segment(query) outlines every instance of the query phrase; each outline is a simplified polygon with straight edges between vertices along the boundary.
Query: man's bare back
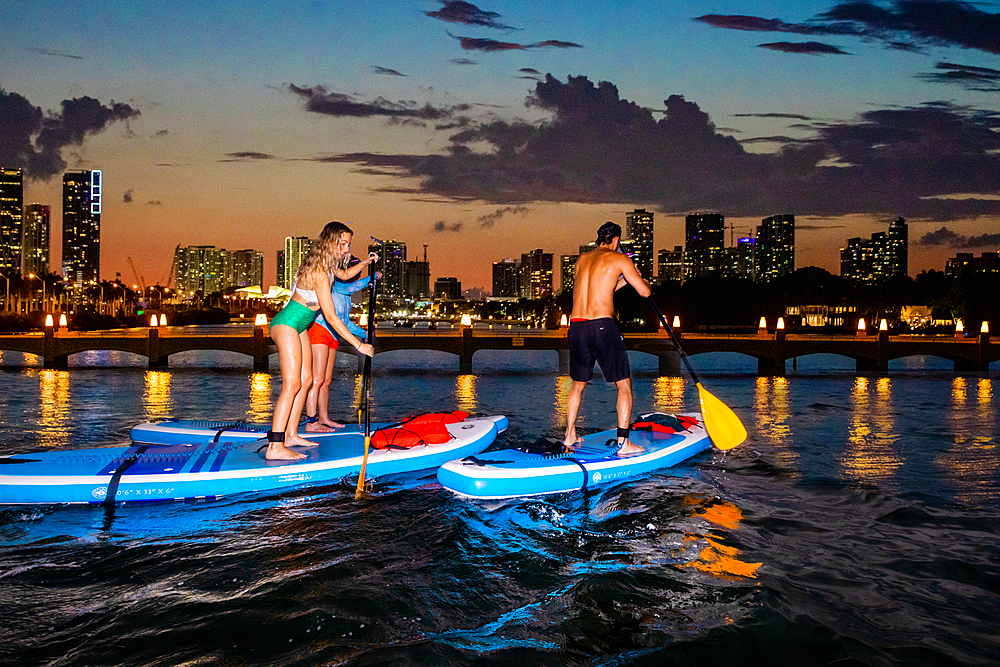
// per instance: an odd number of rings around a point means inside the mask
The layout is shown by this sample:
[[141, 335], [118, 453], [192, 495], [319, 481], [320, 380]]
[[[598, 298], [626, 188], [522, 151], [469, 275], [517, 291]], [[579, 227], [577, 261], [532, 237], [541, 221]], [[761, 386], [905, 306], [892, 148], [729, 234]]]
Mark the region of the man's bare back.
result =
[[[620, 227], [608, 222], [599, 231], [597, 248], [580, 256], [575, 267], [572, 319], [591, 321], [605, 318], [613, 319], [614, 313], [613, 299], [615, 291], [627, 284], [632, 285], [641, 296], [649, 296], [651, 292], [649, 284], [641, 277], [630, 258], [618, 251], [621, 232]], [[627, 355], [621, 347], [618, 354], [625, 355], [620, 366], [622, 379], [612, 379], [608, 374], [610, 369], [601, 362], [606, 378], [616, 384], [618, 391], [617, 405], [619, 437], [626, 433], [629, 425], [632, 401], [631, 383], [628, 373]], [[564, 443], [570, 449], [581, 440], [576, 436], [575, 425], [584, 389], [590, 376], [594, 361], [591, 357], [584, 368], [582, 377], [573, 376], [574, 383], [570, 393], [567, 411], [567, 425]], [[626, 434], [622, 439], [619, 455], [640, 454], [644, 449], [631, 443]], [[581, 324], [571, 323], [570, 335], [571, 345], [571, 377], [573, 373], [575, 348], [574, 344], [575, 334], [574, 327]]]

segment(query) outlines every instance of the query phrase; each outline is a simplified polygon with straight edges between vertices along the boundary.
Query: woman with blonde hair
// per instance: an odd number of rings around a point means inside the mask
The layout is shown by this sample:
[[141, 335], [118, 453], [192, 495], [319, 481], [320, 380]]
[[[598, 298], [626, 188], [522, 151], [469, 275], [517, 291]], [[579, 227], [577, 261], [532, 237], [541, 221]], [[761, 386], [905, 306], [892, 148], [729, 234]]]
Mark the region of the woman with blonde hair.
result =
[[377, 255], [370, 253], [366, 259], [347, 269], [351, 254], [352, 230], [342, 223], [334, 221], [327, 224], [297, 270], [291, 296], [284, 309], [273, 318], [270, 327], [270, 336], [275, 343], [278, 351], [282, 385], [272, 416], [272, 430], [268, 432], [268, 447], [265, 455], [266, 459], [293, 460], [304, 458], [305, 454], [290, 450], [289, 446], [312, 446], [316, 444], [300, 437], [297, 432], [299, 419], [312, 381], [311, 343], [307, 331], [321, 309], [326, 320], [341, 337], [364, 355], [373, 356], [374, 347], [360, 341], [337, 316], [331, 295], [331, 285], [335, 279], [349, 280], [360, 273], [365, 266], [377, 260]]

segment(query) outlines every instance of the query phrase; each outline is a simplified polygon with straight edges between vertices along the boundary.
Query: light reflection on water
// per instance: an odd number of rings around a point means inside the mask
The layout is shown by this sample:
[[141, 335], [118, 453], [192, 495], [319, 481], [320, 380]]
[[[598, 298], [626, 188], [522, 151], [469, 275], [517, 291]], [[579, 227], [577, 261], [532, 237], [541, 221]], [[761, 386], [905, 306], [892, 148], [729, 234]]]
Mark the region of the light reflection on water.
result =
[[458, 409], [470, 414], [476, 414], [478, 410], [477, 406], [476, 387], [477, 376], [469, 374], [459, 375], [456, 380], [455, 396]]
[[849, 478], [873, 484], [886, 489], [894, 488], [894, 478], [896, 471], [903, 463], [897, 448], [899, 434], [893, 410], [891, 380], [883, 376], [874, 380], [859, 376], [855, 381], [852, 394], [853, 406], [848, 433], [847, 447], [842, 460], [845, 475]]
[[[566, 375], [561, 375], [556, 378], [555, 385], [555, 398], [553, 404], [553, 409], [550, 421], [550, 428], [556, 430], [565, 429], [566, 425], [568, 401], [573, 382], [570, 376]], [[577, 421], [582, 424], [582, 419]]]
[[170, 416], [172, 405], [170, 393], [171, 374], [166, 371], [156, 371], [150, 370], [145, 373], [145, 391], [143, 397], [143, 402], [146, 413], [146, 421], [152, 421], [165, 417]]
[[679, 376], [671, 377], [658, 377], [653, 381], [654, 405], [655, 410], [668, 413], [674, 413], [684, 411], [685, 407], [684, 396], [684, 378]]
[[784, 377], [757, 377], [756, 382], [755, 402], [756, 428], [757, 434], [770, 444], [780, 464], [790, 470], [799, 468], [796, 464], [798, 457], [793, 445], [794, 434], [790, 425], [789, 392], [789, 380]]
[[997, 407], [993, 405], [993, 392], [991, 380], [984, 378], [978, 379], [974, 396], [970, 396], [969, 380], [964, 377], [956, 377], [952, 383], [951, 404], [946, 425], [951, 434], [951, 447], [937, 457], [936, 462], [943, 474], [955, 488], [955, 494], [958, 499], [971, 504], [980, 505], [996, 498], [1000, 491], [997, 480], [1000, 472], [1000, 453], [997, 442], [990, 435], [995, 431]]
[[249, 407], [247, 413], [247, 420], [251, 423], [261, 423], [269, 421], [272, 414], [271, 377], [270, 373], [255, 372], [250, 375], [250, 384]]
[[39, 443], [42, 447], [58, 449], [66, 446], [68, 442], [67, 424], [69, 411], [70, 385], [69, 371], [38, 370], [40, 400], [39, 429]]

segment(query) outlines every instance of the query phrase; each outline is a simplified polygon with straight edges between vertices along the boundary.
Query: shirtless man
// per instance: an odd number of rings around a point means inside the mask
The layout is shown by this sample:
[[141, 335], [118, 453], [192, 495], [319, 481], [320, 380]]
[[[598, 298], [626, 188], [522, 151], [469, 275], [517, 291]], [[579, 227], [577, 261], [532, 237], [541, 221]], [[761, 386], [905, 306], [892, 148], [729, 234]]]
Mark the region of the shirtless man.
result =
[[613, 319], [614, 314], [613, 293], [627, 284], [632, 285], [640, 296], [648, 297], [652, 293], [649, 284], [640, 274], [629, 257], [619, 251], [621, 227], [613, 222], [606, 222], [599, 228], [596, 249], [581, 255], [575, 267], [573, 306], [569, 330], [570, 372], [573, 383], [568, 402], [564, 445], [571, 450], [582, 438], [577, 438], [575, 426], [584, 389], [592, 377], [595, 359], [599, 364], [607, 382], [617, 385], [617, 418], [619, 449], [619, 456], [641, 453], [643, 448], [630, 442], [629, 433], [632, 399], [629, 363], [622, 336]]

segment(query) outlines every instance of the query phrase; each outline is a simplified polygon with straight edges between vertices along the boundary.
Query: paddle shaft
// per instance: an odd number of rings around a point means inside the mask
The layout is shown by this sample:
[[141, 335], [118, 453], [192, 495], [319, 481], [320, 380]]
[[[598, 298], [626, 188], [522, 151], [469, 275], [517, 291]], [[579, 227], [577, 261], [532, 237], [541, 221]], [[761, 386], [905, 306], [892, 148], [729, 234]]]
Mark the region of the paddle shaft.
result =
[[651, 294], [648, 298], [651, 305], [664, 327], [667, 331], [685, 366], [695, 383], [700, 385], [700, 381], [692, 366], [688, 357], [681, 347], [680, 343], [673, 330], [660, 310]]
[[[372, 357], [366, 356], [364, 361], [362, 385], [361, 408], [364, 414], [364, 454], [355, 497], [360, 497], [364, 490], [366, 467], [371, 442], [370, 393], [372, 366]], [[375, 340], [375, 307], [377, 292], [377, 272], [371, 271], [370, 276], [368, 306], [368, 324], [366, 342], [374, 347]]]

